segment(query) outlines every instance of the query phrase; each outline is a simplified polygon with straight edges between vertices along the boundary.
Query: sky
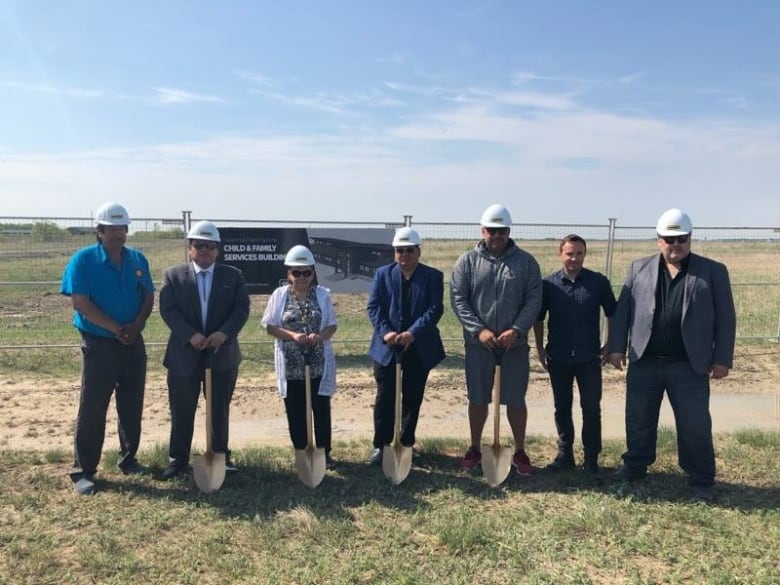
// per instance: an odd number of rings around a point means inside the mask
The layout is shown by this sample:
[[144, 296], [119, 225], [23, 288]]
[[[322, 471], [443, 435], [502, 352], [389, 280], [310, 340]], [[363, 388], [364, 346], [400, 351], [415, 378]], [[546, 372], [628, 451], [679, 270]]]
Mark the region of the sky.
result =
[[178, 217], [187, 209], [197, 218], [320, 221], [399, 221], [404, 214], [419, 222], [478, 222], [483, 209], [494, 202], [507, 205], [515, 223], [605, 223], [614, 216], [619, 225], [652, 225], [668, 207], [682, 207], [698, 226], [780, 226], [780, 1], [578, 1], [440, 0], [156, 1], [0, 0], [0, 216], [90, 217], [104, 201], [119, 201], [136, 217]]

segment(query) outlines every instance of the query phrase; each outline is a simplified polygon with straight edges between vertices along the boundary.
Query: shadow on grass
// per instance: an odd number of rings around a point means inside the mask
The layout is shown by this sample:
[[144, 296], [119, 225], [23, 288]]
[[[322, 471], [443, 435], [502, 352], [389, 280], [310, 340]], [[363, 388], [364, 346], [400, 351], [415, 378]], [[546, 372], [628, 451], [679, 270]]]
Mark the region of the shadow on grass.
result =
[[[398, 486], [392, 485], [379, 467], [364, 463], [371, 446], [365, 441], [335, 444], [334, 455], [340, 459], [335, 469], [327, 472], [323, 482], [315, 489], [306, 488], [296, 476], [292, 448], [260, 447], [233, 452], [241, 471], [228, 474], [221, 489], [215, 494], [201, 494], [189, 476], [173, 481], [161, 481], [160, 475], [167, 462], [167, 448], [162, 445], [153, 446], [139, 456], [142, 461], [151, 465], [153, 476], [125, 477], [116, 468], [116, 454], [105, 453], [97, 479], [98, 495], [124, 495], [151, 500], [180, 502], [188, 506], [211, 508], [230, 518], [269, 519], [281, 513], [303, 510], [317, 518], [351, 519], [355, 509], [371, 505], [399, 511], [425, 511], [442, 498], [455, 504], [477, 500], [486, 503], [500, 503], [514, 498], [519, 494], [570, 494], [574, 496], [599, 495], [641, 504], [691, 503], [691, 494], [685, 475], [673, 469], [674, 439], [664, 431], [659, 438], [659, 453], [663, 460], [651, 468], [646, 479], [635, 483], [617, 483], [609, 481], [615, 467], [603, 467], [601, 482], [595, 483], [579, 469], [554, 474], [538, 469], [531, 477], [520, 477], [513, 470], [506, 482], [496, 488], [489, 487], [481, 475], [462, 472], [459, 466], [466, 444], [457, 439], [427, 439], [421, 442], [422, 457], [414, 463], [408, 478]], [[72, 491], [66, 474], [70, 463], [69, 453], [59, 450], [42, 453], [10, 451], [1, 453], [5, 464], [0, 470], [0, 480], [19, 487], [34, 485], [43, 487], [55, 497], [60, 489]], [[718, 479], [713, 507], [746, 511], [780, 509], [780, 492], [771, 466], [750, 476], [759, 486]], [[734, 447], [723, 447], [732, 467], [743, 461], [764, 461], [775, 448], [775, 436], [755, 432], [735, 435]], [[547, 439], [529, 436], [528, 445], [533, 453], [550, 455], [554, 448]], [[604, 461], [619, 461], [619, 442], [605, 442]], [[20, 484], [15, 474], [26, 473], [28, 478]], [[737, 447], [748, 450], [731, 453]]]
[[[154, 464], [154, 477], [130, 478], [114, 473], [99, 477], [98, 490], [123, 493], [148, 499], [175, 500], [195, 506], [207, 506], [218, 510], [220, 514], [231, 518], [270, 519], [280, 513], [303, 509], [319, 519], [349, 519], [353, 517], [352, 509], [370, 505], [401, 511], [425, 511], [431, 506], [432, 496], [442, 492], [451, 492], [454, 499], [472, 499], [498, 503], [512, 498], [519, 493], [538, 494], [551, 493], [581, 496], [590, 493], [647, 504], [670, 503], [692, 503], [691, 492], [682, 473], [652, 470], [644, 480], [634, 483], [610, 482], [614, 467], [602, 468], [602, 481], [595, 482], [578, 469], [552, 474], [539, 468], [531, 477], [519, 477], [513, 469], [508, 479], [498, 488], [489, 487], [480, 473], [472, 474], [460, 470], [460, 455], [454, 455], [450, 442], [431, 441], [403, 484], [394, 487], [384, 476], [381, 467], [369, 465], [354, 455], [368, 453], [367, 444], [353, 444], [344, 449], [348, 457], [339, 461], [335, 469], [327, 472], [322, 484], [310, 490], [298, 480], [292, 459], [293, 451], [279, 448], [246, 449], [235, 453], [235, 459], [241, 467], [240, 472], [228, 474], [221, 489], [216, 494], [202, 495], [189, 476], [173, 481], [160, 481], [161, 464]], [[709, 506], [746, 511], [779, 509], [780, 492], [777, 488], [731, 483], [719, 481], [716, 488], [716, 501]]]

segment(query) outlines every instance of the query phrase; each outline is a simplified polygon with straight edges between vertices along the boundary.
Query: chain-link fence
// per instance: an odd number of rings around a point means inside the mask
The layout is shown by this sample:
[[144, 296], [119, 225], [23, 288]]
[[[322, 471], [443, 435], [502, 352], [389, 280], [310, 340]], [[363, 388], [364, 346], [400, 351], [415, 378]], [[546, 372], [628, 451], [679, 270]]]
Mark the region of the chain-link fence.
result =
[[[71, 325], [70, 302], [58, 294], [63, 269], [69, 258], [76, 250], [95, 241], [92, 218], [56, 218], [0, 217], [0, 349], [76, 345], [77, 336]], [[780, 229], [744, 227], [706, 227], [694, 229], [694, 252], [725, 263], [729, 267], [738, 315], [738, 339], [743, 340], [780, 340]], [[618, 292], [628, 265], [634, 259], [657, 252], [655, 229], [647, 226], [619, 226], [614, 218], [602, 224], [513, 224], [512, 233], [518, 244], [536, 257], [545, 275], [559, 268], [558, 242], [566, 234], [577, 233], [588, 241], [587, 266], [608, 276]], [[398, 222], [328, 222], [270, 221], [239, 219], [212, 219], [219, 227], [360, 228], [387, 228], [411, 223], [423, 236], [423, 261], [444, 271], [446, 280], [457, 257], [479, 240], [479, 225], [475, 223], [415, 223], [410, 215]], [[127, 245], [141, 249], [149, 260], [153, 276], [158, 286], [165, 268], [186, 260], [185, 235], [189, 222], [198, 220], [189, 212], [183, 212], [180, 218], [133, 218]], [[367, 346], [371, 329], [365, 316], [365, 295], [345, 295], [335, 303], [341, 323], [337, 340]], [[266, 343], [270, 341], [258, 324], [266, 298], [253, 297], [252, 316], [242, 334], [242, 343]], [[168, 331], [155, 311], [147, 326], [146, 337], [151, 344], [165, 343]], [[441, 325], [444, 337], [454, 342], [460, 338], [459, 326], [451, 311], [447, 311]]]

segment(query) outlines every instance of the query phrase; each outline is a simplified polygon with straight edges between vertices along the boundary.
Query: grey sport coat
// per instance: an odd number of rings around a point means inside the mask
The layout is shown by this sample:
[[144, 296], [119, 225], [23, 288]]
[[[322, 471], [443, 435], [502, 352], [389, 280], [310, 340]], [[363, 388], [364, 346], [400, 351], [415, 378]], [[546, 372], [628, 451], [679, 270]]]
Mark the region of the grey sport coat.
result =
[[[685, 280], [681, 329], [684, 345], [692, 368], [699, 373], [707, 373], [712, 363], [732, 368], [736, 331], [736, 316], [728, 272], [726, 266], [713, 260], [691, 253]], [[655, 308], [655, 296], [660, 264], [659, 253], [633, 262], [630, 266], [618, 300], [617, 308], [610, 322], [608, 341], [608, 352], [625, 354], [628, 345], [628, 356], [630, 363], [639, 360], [645, 352], [651, 335]]]
[[250, 299], [242, 272], [233, 266], [215, 264], [208, 307], [206, 327], [203, 331], [200, 302], [194, 269], [191, 262], [166, 269], [159, 299], [161, 316], [171, 331], [162, 365], [178, 375], [187, 375], [199, 367], [200, 353], [188, 343], [194, 334], [199, 332], [206, 336], [216, 331], [221, 331], [227, 335], [227, 339], [212, 358], [211, 366], [214, 371], [222, 371], [238, 367], [241, 357], [238, 335], [249, 317]]

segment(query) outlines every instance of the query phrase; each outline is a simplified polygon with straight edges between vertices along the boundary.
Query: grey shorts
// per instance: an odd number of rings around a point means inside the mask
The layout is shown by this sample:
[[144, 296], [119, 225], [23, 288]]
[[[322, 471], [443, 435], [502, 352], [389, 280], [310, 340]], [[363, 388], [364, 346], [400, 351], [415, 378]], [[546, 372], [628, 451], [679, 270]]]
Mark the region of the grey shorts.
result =
[[[479, 405], [490, 404], [495, 372], [496, 359], [493, 353], [482, 345], [469, 345], [465, 345], [465, 365], [467, 392], [469, 401]], [[529, 348], [527, 344], [522, 344], [505, 351], [502, 358], [501, 371], [501, 383], [500, 404], [516, 407], [525, 407], [525, 397], [529, 379]]]

